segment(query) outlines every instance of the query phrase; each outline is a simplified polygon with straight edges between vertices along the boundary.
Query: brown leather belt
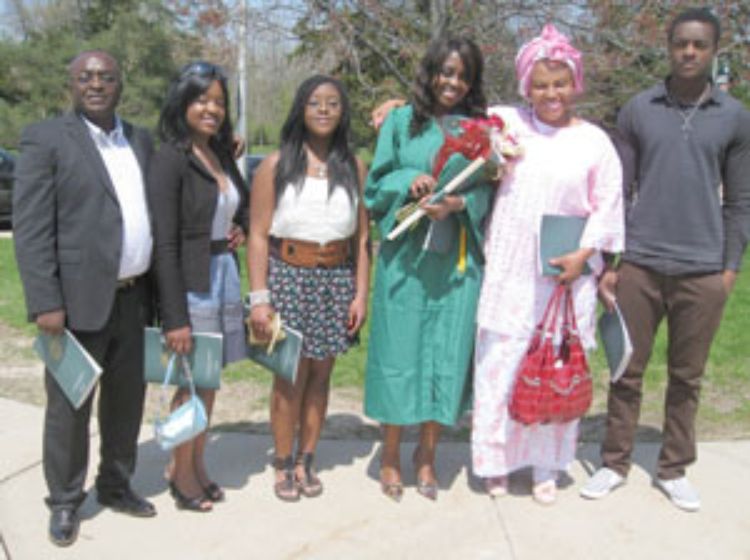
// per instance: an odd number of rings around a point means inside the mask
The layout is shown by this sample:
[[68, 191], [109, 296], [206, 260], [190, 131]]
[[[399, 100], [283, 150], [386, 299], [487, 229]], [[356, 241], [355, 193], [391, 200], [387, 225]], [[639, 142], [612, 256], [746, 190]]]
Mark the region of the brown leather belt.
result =
[[350, 239], [342, 239], [323, 244], [312, 242], [292, 239], [269, 237], [270, 254], [291, 265], [306, 268], [313, 268], [317, 267], [330, 268], [344, 265], [350, 257]]

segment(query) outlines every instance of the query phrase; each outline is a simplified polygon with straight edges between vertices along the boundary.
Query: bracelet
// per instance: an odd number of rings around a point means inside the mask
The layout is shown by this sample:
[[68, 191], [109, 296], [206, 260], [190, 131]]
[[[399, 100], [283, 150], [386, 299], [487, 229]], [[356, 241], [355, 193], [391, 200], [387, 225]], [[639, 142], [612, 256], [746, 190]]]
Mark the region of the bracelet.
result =
[[270, 293], [271, 292], [267, 289], [253, 291], [248, 293], [249, 307], [252, 308], [257, 306], [271, 303]]
[[461, 205], [458, 211], [463, 211], [466, 207], [466, 197], [463, 195], [457, 195], [457, 196], [460, 201]]

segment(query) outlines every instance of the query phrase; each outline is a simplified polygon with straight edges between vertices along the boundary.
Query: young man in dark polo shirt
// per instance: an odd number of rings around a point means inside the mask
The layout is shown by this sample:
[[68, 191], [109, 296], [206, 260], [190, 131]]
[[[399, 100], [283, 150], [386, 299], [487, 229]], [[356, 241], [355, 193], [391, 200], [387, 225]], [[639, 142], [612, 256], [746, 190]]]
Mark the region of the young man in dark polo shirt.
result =
[[666, 80], [636, 95], [622, 108], [617, 127], [635, 151], [632, 173], [636, 180], [626, 219], [626, 249], [617, 268], [608, 269], [599, 281], [603, 299], [615, 295], [629, 328], [635, 352], [623, 377], [610, 387], [605, 439], [601, 449], [603, 465], [580, 491], [582, 496], [593, 499], [603, 497], [626, 481], [641, 403], [642, 380], [659, 323], [665, 316], [668, 324], [668, 377], [662, 447], [659, 455], [655, 483], [677, 507], [691, 511], [699, 510], [701, 498], [685, 476], [685, 468], [696, 460], [695, 421], [702, 377], [712, 341], [719, 325], [724, 303], [734, 284], [750, 233], [750, 113], [737, 101], [711, 83], [710, 76], [721, 30], [717, 19], [708, 9], [693, 9], [680, 13], [669, 26], [668, 43], [671, 71]]

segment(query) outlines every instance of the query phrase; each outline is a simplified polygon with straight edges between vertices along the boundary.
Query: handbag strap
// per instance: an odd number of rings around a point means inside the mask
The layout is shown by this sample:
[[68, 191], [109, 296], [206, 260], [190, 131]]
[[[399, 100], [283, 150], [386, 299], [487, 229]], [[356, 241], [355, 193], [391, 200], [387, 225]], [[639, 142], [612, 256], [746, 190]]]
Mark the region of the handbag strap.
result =
[[559, 283], [555, 288], [549, 300], [542, 318], [536, 328], [535, 336], [553, 337], [556, 331], [561, 301], [565, 292], [565, 286]]
[[164, 379], [160, 393], [160, 402], [156, 417], [160, 421], [164, 416], [164, 412], [167, 408], [167, 392], [169, 384], [176, 369], [175, 365], [178, 358], [179, 357], [183, 373], [188, 382], [191, 394], [194, 398], [196, 391], [191, 368], [187, 356], [171, 352], [167, 365]]
[[569, 333], [578, 336], [578, 329], [574, 306], [572, 290], [570, 286], [566, 286], [565, 293], [565, 303], [563, 313], [562, 329], [564, 333]]

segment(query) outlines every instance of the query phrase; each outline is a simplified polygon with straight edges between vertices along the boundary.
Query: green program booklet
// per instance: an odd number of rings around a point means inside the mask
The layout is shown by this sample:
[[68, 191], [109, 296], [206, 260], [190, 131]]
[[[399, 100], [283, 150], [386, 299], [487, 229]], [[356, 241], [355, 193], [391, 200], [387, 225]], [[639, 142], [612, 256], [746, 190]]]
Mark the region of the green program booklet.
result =
[[65, 329], [64, 333], [60, 335], [39, 334], [33, 343], [33, 347], [64, 393], [73, 406], [78, 409], [88, 397], [96, 384], [102, 372], [101, 368], [69, 330]]
[[300, 332], [290, 327], [281, 325], [286, 337], [276, 342], [271, 353], [268, 352], [267, 344], [248, 344], [248, 356], [251, 360], [268, 369], [273, 373], [285, 379], [292, 384], [296, 382], [297, 370], [302, 348], [303, 336]]
[[[193, 349], [188, 358], [196, 387], [208, 389], [219, 389], [223, 358], [223, 338], [222, 334], [193, 332]], [[158, 383], [163, 383], [170, 354], [160, 328], [146, 327], [144, 331], [145, 354], [144, 359], [144, 377], [147, 382]], [[179, 374], [172, 377], [170, 383], [184, 387], [189, 386], [180, 369]]]
[[[586, 217], [555, 215], [542, 215], [539, 239], [539, 253], [542, 276], [556, 276], [562, 272], [561, 268], [549, 264], [549, 260], [575, 251], [580, 248], [580, 240], [587, 221]], [[584, 267], [583, 274], [590, 274], [591, 270], [587, 263]]]

